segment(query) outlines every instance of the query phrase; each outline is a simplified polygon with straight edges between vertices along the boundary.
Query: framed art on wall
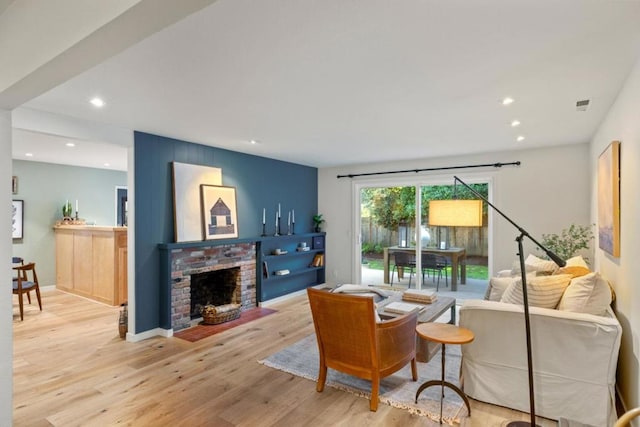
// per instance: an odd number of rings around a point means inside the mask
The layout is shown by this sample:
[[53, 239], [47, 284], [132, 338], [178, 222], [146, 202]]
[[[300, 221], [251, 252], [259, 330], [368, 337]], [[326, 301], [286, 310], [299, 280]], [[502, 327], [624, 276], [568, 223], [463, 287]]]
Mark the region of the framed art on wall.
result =
[[236, 189], [233, 187], [201, 184], [201, 195], [202, 227], [204, 240], [214, 239], [237, 238], [238, 236], [236, 194]]
[[195, 241], [202, 239], [202, 220], [200, 207], [201, 205], [200, 184], [222, 185], [222, 170], [219, 168], [175, 162], [172, 162], [173, 194], [174, 216], [174, 236], [176, 242]]
[[12, 200], [12, 239], [23, 239], [24, 206], [24, 200]]
[[598, 159], [597, 177], [598, 181], [598, 233], [599, 247], [614, 257], [620, 257], [620, 142], [614, 140], [601, 154]]

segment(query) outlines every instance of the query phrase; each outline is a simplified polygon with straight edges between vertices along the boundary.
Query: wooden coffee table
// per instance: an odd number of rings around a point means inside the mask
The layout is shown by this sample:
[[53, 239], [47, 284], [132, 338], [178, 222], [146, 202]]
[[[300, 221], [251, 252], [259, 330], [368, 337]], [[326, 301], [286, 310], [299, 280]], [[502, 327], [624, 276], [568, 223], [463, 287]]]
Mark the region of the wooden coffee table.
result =
[[[423, 304], [426, 308], [418, 314], [418, 324], [433, 322], [446, 312], [448, 308], [451, 313], [449, 324], [455, 325], [456, 321], [455, 298], [443, 296], [438, 296], [436, 300], [430, 304]], [[440, 344], [430, 341], [420, 339], [416, 337], [416, 361], [427, 363], [440, 347]], [[377, 303], [379, 315], [383, 319], [388, 319], [400, 316], [401, 314], [386, 312], [383, 307], [394, 301], [402, 301], [402, 292], [395, 292], [392, 296]]]

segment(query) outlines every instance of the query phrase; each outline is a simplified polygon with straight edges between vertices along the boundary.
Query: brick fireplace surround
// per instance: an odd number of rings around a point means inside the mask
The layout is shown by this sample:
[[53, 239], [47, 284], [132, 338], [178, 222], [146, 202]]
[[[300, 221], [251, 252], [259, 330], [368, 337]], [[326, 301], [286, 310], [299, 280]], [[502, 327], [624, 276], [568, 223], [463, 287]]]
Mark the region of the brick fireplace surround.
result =
[[239, 267], [240, 271], [231, 302], [241, 304], [243, 311], [257, 306], [256, 293], [256, 247], [255, 242], [219, 245], [186, 247], [170, 250], [170, 263], [171, 285], [170, 295], [171, 305], [171, 326], [174, 332], [191, 326], [190, 312], [191, 308], [191, 275], [230, 268]]

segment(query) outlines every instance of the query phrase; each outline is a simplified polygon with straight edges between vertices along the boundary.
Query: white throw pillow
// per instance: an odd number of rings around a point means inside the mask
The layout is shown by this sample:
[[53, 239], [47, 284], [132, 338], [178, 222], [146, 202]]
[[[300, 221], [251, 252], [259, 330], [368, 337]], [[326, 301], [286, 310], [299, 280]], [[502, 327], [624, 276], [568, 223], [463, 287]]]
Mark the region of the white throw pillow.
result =
[[[489, 282], [489, 285], [485, 294], [485, 300], [494, 301], [500, 301], [503, 295], [506, 290], [511, 284], [517, 280], [520, 282], [521, 278], [519, 274], [517, 277], [507, 276], [509, 277], [492, 277]], [[531, 280], [535, 276], [535, 272], [527, 274], [527, 281]]]
[[[528, 273], [535, 272], [539, 275], [549, 275], [554, 273], [558, 267], [556, 263], [550, 260], [545, 260], [538, 257], [534, 255], [530, 254], [525, 260], [525, 271]], [[513, 267], [511, 272], [512, 276], [520, 276], [520, 266], [519, 261], [515, 260], [513, 264]]]
[[525, 266], [531, 266], [534, 271], [538, 272], [542, 272], [552, 274], [559, 267], [556, 263], [550, 260], [542, 259], [534, 255], [530, 254], [525, 261]]
[[592, 314], [597, 315], [604, 315], [612, 301], [612, 297], [609, 285], [605, 279], [596, 271], [586, 275], [574, 278], [571, 283], [567, 288], [558, 305], [559, 310]]
[[[531, 279], [527, 278], [527, 293], [529, 306], [548, 308], [555, 309], [565, 290], [569, 285], [571, 281], [571, 275], [551, 275], [549, 276], [538, 276]], [[518, 277], [505, 291], [500, 301], [513, 304], [523, 305], [522, 280]]]
[[566, 266], [569, 267], [574, 267], [578, 266], [579, 267], [583, 267], [589, 269], [589, 268], [586, 262], [583, 258], [582, 256], [578, 255], [573, 257], [566, 260]]

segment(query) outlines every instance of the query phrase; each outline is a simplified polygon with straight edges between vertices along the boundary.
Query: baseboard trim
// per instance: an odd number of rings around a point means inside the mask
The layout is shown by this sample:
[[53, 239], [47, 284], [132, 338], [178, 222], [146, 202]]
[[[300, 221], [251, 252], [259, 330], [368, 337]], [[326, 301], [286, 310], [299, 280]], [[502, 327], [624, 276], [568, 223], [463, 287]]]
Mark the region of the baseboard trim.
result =
[[159, 336], [167, 338], [173, 336], [173, 329], [168, 329], [156, 328], [136, 334], [127, 331], [126, 340], [129, 342], [139, 342], [151, 338]]
[[[272, 305], [272, 304], [276, 304], [287, 300], [296, 297], [303, 295], [306, 295], [306, 288], [301, 290], [297, 291], [278, 297], [265, 301], [259, 303], [259, 307], [268, 307]], [[319, 285], [311, 286], [317, 288], [327, 287], [324, 283]]]

